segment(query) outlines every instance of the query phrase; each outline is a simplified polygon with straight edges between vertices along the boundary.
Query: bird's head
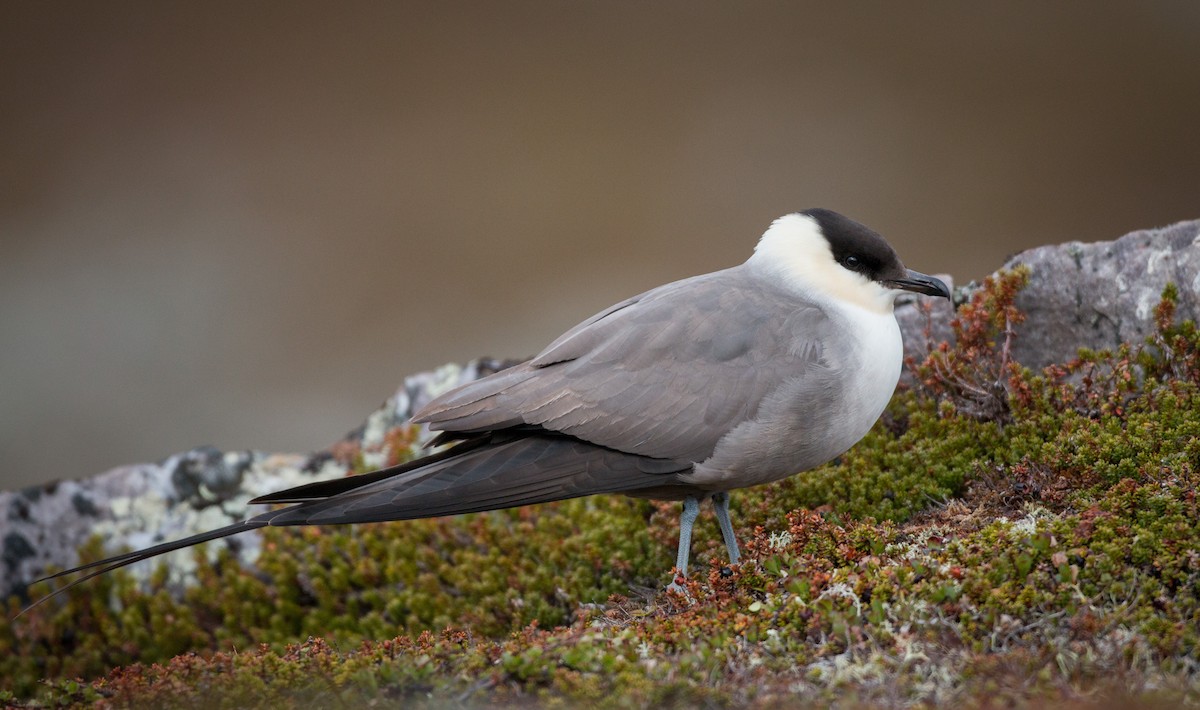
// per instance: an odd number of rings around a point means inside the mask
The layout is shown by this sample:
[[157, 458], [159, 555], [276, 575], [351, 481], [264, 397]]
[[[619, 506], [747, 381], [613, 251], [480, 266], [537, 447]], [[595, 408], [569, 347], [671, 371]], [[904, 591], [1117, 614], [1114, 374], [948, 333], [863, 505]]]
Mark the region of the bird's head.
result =
[[949, 290], [941, 280], [905, 267], [887, 241], [872, 229], [830, 210], [817, 208], [783, 216], [773, 222], [760, 240], [750, 261], [752, 265], [782, 281], [785, 286], [811, 298], [847, 302], [876, 311], [891, 312], [896, 295], [905, 291], [950, 298]]

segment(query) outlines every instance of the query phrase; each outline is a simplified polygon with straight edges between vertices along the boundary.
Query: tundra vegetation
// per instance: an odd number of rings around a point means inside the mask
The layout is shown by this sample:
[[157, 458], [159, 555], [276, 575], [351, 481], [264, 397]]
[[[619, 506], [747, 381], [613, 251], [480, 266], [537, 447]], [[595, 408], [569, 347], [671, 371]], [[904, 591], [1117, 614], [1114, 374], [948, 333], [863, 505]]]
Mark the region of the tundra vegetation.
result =
[[[990, 277], [957, 312], [954, 343], [936, 343], [866, 440], [823, 468], [733, 496], [745, 558], [730, 570], [710, 512], [697, 528], [694, 567], [684, 596], [662, 590], [675, 553], [675, 505], [608, 496], [453, 518], [338, 528], [267, 529], [263, 554], [250, 570], [225, 550], [213, 565], [202, 555], [194, 584], [170, 586], [164, 565], [144, 584], [122, 571], [93, 580], [11, 622], [23, 601], [11, 598], [0, 626], [0, 702], [16, 706], [201, 707], [375, 705], [709, 706], [970, 706], [1160, 704], [1200, 701], [1200, 341], [1195, 324], [1174, 319], [1177, 290], [1168, 286], [1155, 312], [1157, 329], [1150, 339], [1109, 352], [1081, 352], [1074, 360], [1034, 373], [1011, 359], [1008, 348], [1021, 319], [1012, 301], [1030, 275], [1021, 269]], [[394, 459], [412, 455], [412, 431], [395, 430]], [[103, 552], [94, 540], [81, 554], [93, 560]], [[55, 588], [42, 582], [29, 591], [35, 597]]]

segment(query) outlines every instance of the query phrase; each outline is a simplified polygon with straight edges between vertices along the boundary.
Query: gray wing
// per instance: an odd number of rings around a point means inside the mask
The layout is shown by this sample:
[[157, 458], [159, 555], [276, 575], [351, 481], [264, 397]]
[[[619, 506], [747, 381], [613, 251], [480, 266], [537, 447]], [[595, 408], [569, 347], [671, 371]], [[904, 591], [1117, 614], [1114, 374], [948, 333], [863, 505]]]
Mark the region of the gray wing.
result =
[[821, 310], [791, 294], [752, 277], [743, 266], [668, 284], [611, 307], [568, 331], [532, 360], [449, 392], [427, 405], [413, 419], [445, 432], [469, 434], [513, 427], [533, 426], [564, 433], [615, 450], [659, 458], [697, 462], [709, 457], [722, 435], [753, 416], [763, 398], [786, 383], [831, 366], [822, 342], [833, 325]]

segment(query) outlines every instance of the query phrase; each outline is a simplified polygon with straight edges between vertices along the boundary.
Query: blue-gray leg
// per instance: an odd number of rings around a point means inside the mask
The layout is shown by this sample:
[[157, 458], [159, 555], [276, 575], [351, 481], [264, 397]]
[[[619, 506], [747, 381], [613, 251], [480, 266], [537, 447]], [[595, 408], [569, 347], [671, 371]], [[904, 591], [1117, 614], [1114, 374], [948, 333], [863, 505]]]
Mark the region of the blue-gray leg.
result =
[[725, 492], [717, 492], [713, 497], [714, 509], [728, 553], [730, 564], [735, 566], [739, 561], [740, 555], [734, 529], [731, 522], [729, 512], [729, 494]]
[[[683, 510], [681, 514], [679, 526], [680, 530], [679, 545], [677, 554], [676, 567], [679, 574], [686, 577], [687, 569], [690, 553], [690, 548], [693, 526], [699, 514], [699, 499], [690, 495], [683, 502]], [[676, 584], [673, 579], [668, 588], [683, 592], [680, 585]]]

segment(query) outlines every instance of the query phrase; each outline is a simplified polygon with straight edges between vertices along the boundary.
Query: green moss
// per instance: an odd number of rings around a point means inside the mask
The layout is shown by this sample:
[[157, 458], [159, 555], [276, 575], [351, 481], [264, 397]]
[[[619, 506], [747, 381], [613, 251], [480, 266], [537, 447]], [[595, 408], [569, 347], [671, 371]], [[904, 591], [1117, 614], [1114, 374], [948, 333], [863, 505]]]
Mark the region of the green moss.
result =
[[778, 484], [741, 492], [734, 500], [745, 556], [729, 575], [712, 515], [698, 527], [694, 549], [701, 567], [687, 583], [690, 599], [658, 591], [673, 560], [677, 506], [607, 496], [449, 519], [339, 528], [269, 529], [256, 571], [243, 570], [229, 554], [200, 567], [198, 583], [177, 592], [161, 572], [142, 590], [121, 572], [94, 580], [12, 624], [0, 621], [0, 674], [9, 704], [35, 696], [48, 704], [87, 705], [102, 697], [113, 707], [238, 707], [386, 703], [438, 707], [448, 703], [561, 706], [756, 706], [917, 704], [974, 707], [1090, 699], [1100, 702], [1200, 702], [1200, 511], [1195, 490], [1200, 479], [1200, 341], [1193, 326], [1172, 322], [1170, 291], [1159, 310], [1159, 330], [1146, 346], [1095, 354], [1034, 374], [1005, 359], [1012, 299], [1024, 275], [1001, 275], [960, 314], [958, 347], [944, 347], [915, 369], [923, 375], [915, 389], [901, 393], [869, 436], [837, 462]]

